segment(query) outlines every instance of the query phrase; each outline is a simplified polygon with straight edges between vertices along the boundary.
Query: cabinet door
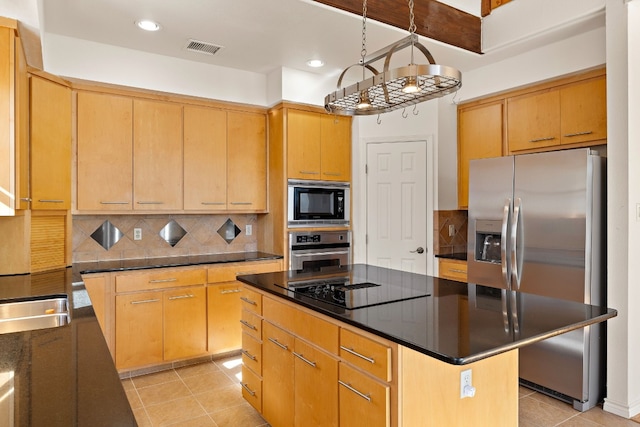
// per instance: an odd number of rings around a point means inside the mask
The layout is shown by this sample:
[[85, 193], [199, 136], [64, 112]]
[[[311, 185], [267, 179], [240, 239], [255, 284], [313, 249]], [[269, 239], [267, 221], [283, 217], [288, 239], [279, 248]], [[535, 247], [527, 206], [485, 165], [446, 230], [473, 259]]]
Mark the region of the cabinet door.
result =
[[287, 164], [288, 178], [321, 180], [321, 145], [320, 141], [321, 129], [320, 115], [316, 113], [293, 110], [288, 110], [287, 115]]
[[163, 311], [162, 292], [145, 292], [133, 294], [115, 296], [116, 308], [116, 344], [116, 369], [132, 368], [163, 362]]
[[263, 359], [262, 373], [263, 377], [263, 416], [272, 426], [294, 427], [294, 357], [292, 353], [294, 346], [294, 336], [266, 321], [264, 322]]
[[328, 115], [321, 115], [321, 180], [347, 181], [351, 180], [351, 117]]
[[77, 92], [77, 210], [132, 210], [133, 190], [132, 128], [133, 102], [130, 98], [87, 92]]
[[133, 132], [134, 186], [134, 210], [183, 210], [183, 186], [182, 106], [169, 103], [144, 100], [134, 100]]
[[69, 88], [36, 76], [31, 76], [31, 114], [30, 118], [31, 158], [31, 179], [32, 209], [45, 209], [66, 210], [70, 209], [71, 189], [71, 92]]
[[232, 351], [241, 348], [241, 326], [240, 322], [241, 308], [241, 302], [240, 298], [242, 286], [240, 282], [234, 281], [234, 282], [211, 285], [207, 287], [208, 307], [208, 352], [214, 354]]
[[349, 427], [363, 426], [372, 427], [388, 427], [390, 423], [390, 386], [374, 380], [357, 371], [345, 363], [340, 363], [339, 372], [339, 386], [340, 427]]
[[184, 210], [225, 210], [227, 202], [227, 115], [225, 111], [202, 107], [184, 106], [184, 189]]
[[266, 211], [267, 205], [266, 197], [267, 191], [267, 170], [266, 119], [265, 114], [237, 112], [227, 112], [228, 137], [227, 146], [228, 151], [227, 178], [227, 209], [245, 211]]
[[468, 204], [469, 170], [469, 160], [502, 156], [503, 138], [503, 102], [501, 102], [465, 109], [459, 109], [458, 114], [458, 203], [460, 208], [466, 208]]
[[168, 361], [206, 354], [207, 327], [206, 314], [207, 304], [205, 287], [188, 287], [164, 292], [164, 360]]
[[544, 92], [507, 99], [508, 111], [508, 144], [510, 152], [556, 146], [560, 144], [560, 93], [557, 89]]
[[295, 379], [294, 392], [295, 396], [294, 421], [295, 426], [338, 426], [338, 361], [325, 353], [295, 338], [294, 362], [295, 368]]
[[456, 281], [467, 282], [467, 262], [461, 260], [443, 259], [439, 259], [439, 277]]
[[605, 140], [607, 136], [606, 87], [606, 77], [589, 80], [565, 87], [560, 90], [561, 116], [561, 144], [568, 144], [600, 140]]

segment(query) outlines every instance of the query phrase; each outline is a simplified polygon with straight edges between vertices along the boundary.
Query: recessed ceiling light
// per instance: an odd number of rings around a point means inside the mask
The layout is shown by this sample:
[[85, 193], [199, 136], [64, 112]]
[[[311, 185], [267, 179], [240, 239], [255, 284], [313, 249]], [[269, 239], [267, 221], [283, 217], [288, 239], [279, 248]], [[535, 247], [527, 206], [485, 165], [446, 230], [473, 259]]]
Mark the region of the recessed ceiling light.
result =
[[322, 67], [324, 65], [324, 61], [323, 61], [319, 59], [312, 59], [307, 61], [307, 65], [314, 68]]
[[140, 20], [136, 22], [136, 25], [140, 28], [147, 31], [158, 31], [161, 27], [159, 24], [153, 21], [149, 20]]

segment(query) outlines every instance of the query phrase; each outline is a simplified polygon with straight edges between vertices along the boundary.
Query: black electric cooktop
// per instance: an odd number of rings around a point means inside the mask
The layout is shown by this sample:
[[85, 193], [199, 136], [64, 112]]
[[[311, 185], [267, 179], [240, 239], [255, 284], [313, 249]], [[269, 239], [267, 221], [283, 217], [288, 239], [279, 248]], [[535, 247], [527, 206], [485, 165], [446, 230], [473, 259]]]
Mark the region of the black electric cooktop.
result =
[[415, 298], [430, 296], [429, 292], [425, 289], [419, 289], [403, 287], [390, 284], [379, 284], [366, 281], [352, 280], [348, 277], [330, 277], [332, 278], [310, 280], [290, 281], [286, 282], [285, 288], [298, 295], [307, 297], [347, 309], [355, 309]]

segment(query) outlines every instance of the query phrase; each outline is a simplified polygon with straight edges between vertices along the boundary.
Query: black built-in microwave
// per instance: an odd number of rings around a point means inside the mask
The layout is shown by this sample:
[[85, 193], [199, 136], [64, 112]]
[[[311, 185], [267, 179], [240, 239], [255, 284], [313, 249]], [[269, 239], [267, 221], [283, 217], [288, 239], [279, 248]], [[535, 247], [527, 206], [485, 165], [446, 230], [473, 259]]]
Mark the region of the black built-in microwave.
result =
[[350, 184], [346, 182], [322, 181], [288, 180], [288, 227], [350, 226]]

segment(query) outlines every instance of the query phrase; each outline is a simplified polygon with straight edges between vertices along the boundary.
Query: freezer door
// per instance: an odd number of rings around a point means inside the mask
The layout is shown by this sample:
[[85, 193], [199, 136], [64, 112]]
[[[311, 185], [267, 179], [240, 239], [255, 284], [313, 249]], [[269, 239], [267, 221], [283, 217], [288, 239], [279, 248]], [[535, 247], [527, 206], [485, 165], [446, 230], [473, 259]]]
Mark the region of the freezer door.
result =
[[509, 251], [509, 226], [512, 208], [513, 188], [514, 157], [506, 157], [472, 160], [470, 164], [469, 177], [468, 246], [467, 258], [468, 262], [468, 282], [503, 289], [509, 289], [510, 268]]

